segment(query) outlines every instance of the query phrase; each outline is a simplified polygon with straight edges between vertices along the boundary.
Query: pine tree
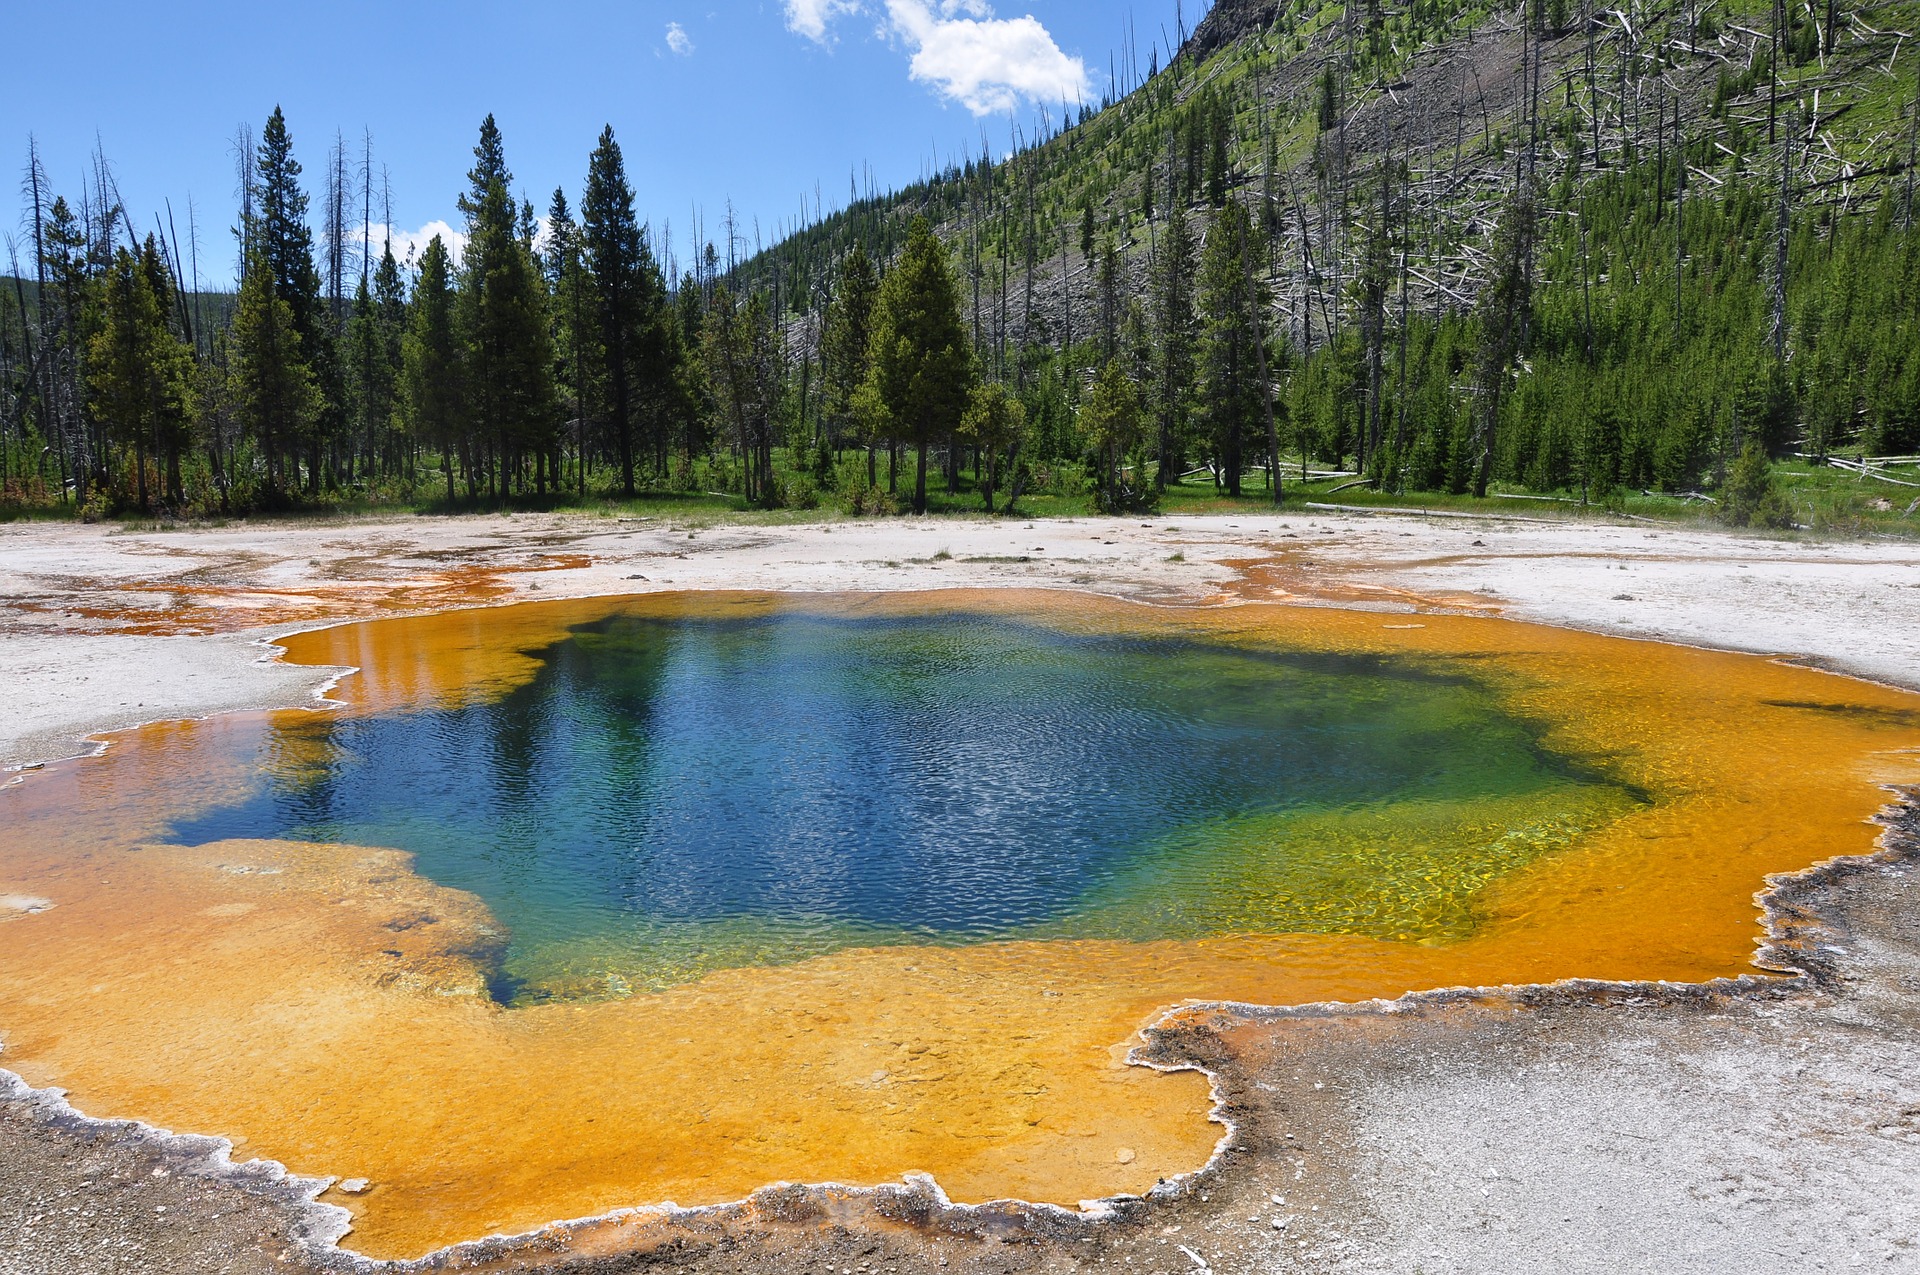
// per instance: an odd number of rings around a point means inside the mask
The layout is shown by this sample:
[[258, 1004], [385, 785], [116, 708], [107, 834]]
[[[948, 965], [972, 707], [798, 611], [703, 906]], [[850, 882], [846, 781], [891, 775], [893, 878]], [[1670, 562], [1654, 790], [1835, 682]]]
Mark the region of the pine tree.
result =
[[354, 374], [354, 409], [366, 467], [366, 475], [370, 488], [380, 461], [383, 439], [390, 429], [395, 412], [401, 361], [401, 339], [404, 329], [404, 290], [389, 242], [370, 283], [364, 276], [356, 288], [346, 341]]
[[1145, 417], [1136, 388], [1117, 358], [1107, 363], [1088, 392], [1081, 414], [1081, 423], [1096, 460], [1096, 501], [1103, 512], [1112, 513], [1143, 507], [1151, 498], [1153, 490], [1137, 478], [1129, 483], [1126, 473], [1131, 465], [1138, 475], [1137, 453], [1145, 435]]
[[1100, 357], [1102, 362], [1118, 354], [1118, 331], [1122, 313], [1123, 269], [1120, 254], [1110, 238], [1101, 245], [1099, 256], [1097, 282], [1099, 302]]
[[[288, 387], [304, 378], [312, 380], [320, 397], [314, 412], [284, 416], [268, 447], [269, 483], [278, 488], [286, 482], [282, 452], [306, 453], [308, 494], [318, 495], [321, 479], [321, 453], [327, 428], [339, 416], [339, 381], [330, 325], [322, 297], [322, 282], [315, 264], [313, 237], [306, 220], [309, 196], [300, 188], [301, 165], [293, 156], [291, 139], [281, 107], [276, 106], [263, 128], [256, 152], [252, 195], [253, 219], [245, 229], [244, 241], [266, 273], [270, 296], [285, 306], [306, 376], [291, 368], [274, 370], [287, 382], [244, 397], [291, 403]], [[301, 422], [297, 431], [287, 428], [297, 417]]]
[[609, 126], [604, 128], [590, 161], [582, 203], [582, 239], [597, 341], [589, 348], [598, 361], [596, 382], [604, 387], [608, 420], [619, 459], [623, 495], [635, 495], [634, 415], [636, 365], [649, 316], [648, 282], [644, 273], [644, 238], [634, 207], [634, 196], [626, 177], [620, 149]]
[[[874, 307], [879, 288], [879, 279], [866, 253], [857, 243], [842, 263], [839, 278], [829, 305], [823, 331], [821, 354], [826, 419], [835, 447], [854, 423], [853, 396], [867, 379]], [[867, 439], [869, 483], [874, 482], [874, 439]]]
[[[456, 326], [456, 304], [452, 267], [442, 238], [436, 234], [429, 242], [422, 257], [402, 349], [402, 412], [412, 438], [438, 451], [449, 505], [455, 500], [454, 453], [464, 445], [465, 402], [462, 351]], [[470, 496], [474, 488], [474, 471], [470, 462], [466, 468]]]
[[469, 240], [462, 260], [458, 313], [465, 352], [467, 403], [475, 431], [491, 450], [490, 489], [495, 496], [508, 495], [528, 456], [534, 460], [537, 491], [544, 492], [555, 429], [552, 353], [544, 290], [508, 188], [511, 181], [498, 129], [491, 114], [483, 121], [467, 192], [459, 202], [468, 223]]
[[975, 387], [961, 424], [961, 436], [979, 448], [984, 461], [981, 479], [981, 490], [987, 513], [995, 511], [995, 493], [1004, 485], [1010, 485], [1005, 511], [1010, 513], [1020, 494], [1021, 454], [1027, 433], [1026, 411], [1023, 404], [999, 382], [985, 382]]
[[1203, 111], [1202, 118], [1206, 131], [1205, 185], [1209, 204], [1217, 208], [1225, 203], [1230, 174], [1229, 144], [1232, 121], [1231, 109], [1224, 100], [1215, 97]]
[[1194, 245], [1182, 203], [1170, 200], [1163, 237], [1159, 241], [1153, 284], [1153, 318], [1158, 356], [1156, 364], [1158, 440], [1156, 486], [1163, 492], [1170, 481], [1177, 481], [1184, 461], [1189, 406], [1193, 384], [1195, 322], [1193, 308]]
[[741, 306], [728, 287], [718, 286], [703, 320], [702, 351], [708, 382], [735, 444], [747, 462], [745, 493], [749, 502], [771, 507], [779, 502], [772, 470], [774, 417], [785, 373], [780, 344], [763, 294], [754, 294]]
[[927, 511], [926, 484], [927, 451], [932, 440], [954, 433], [966, 408], [974, 371], [960, 305], [959, 292], [944, 249], [924, 217], [914, 219], [902, 255], [879, 288], [870, 347], [870, 382], [896, 428], [917, 450], [917, 466], [912, 511], [922, 514]]
[[557, 356], [556, 383], [566, 395], [574, 433], [577, 492], [585, 494], [588, 351], [593, 346], [588, 280], [579, 229], [574, 220], [563, 188], [556, 187], [550, 200], [544, 264], [553, 320], [553, 340]]
[[[1386, 304], [1389, 287], [1388, 240], [1384, 209], [1365, 226], [1364, 254], [1353, 287], [1362, 344], [1362, 384], [1366, 411], [1357, 442], [1357, 465], [1365, 471], [1371, 458], [1376, 461], [1383, 437], [1382, 410], [1386, 332]], [[1388, 197], [1383, 185], [1380, 201], [1385, 204]]]
[[293, 156], [291, 139], [281, 107], [276, 106], [263, 128], [255, 160], [254, 224], [248, 228], [248, 241], [269, 274], [274, 293], [286, 304], [303, 342], [312, 343], [312, 333], [321, 326], [322, 283], [315, 264], [313, 235], [306, 221], [309, 200], [299, 183], [303, 168]]
[[1484, 498], [1494, 463], [1502, 398], [1515, 360], [1519, 357], [1532, 310], [1531, 266], [1537, 210], [1529, 177], [1520, 176], [1497, 225], [1494, 238], [1492, 273], [1476, 305], [1481, 341], [1475, 363], [1478, 410], [1477, 456], [1472, 481], [1473, 495]]
[[1264, 255], [1257, 232], [1244, 206], [1236, 202], [1223, 207], [1210, 228], [1199, 271], [1198, 308], [1203, 317], [1199, 341], [1199, 407], [1227, 493], [1240, 496], [1246, 436], [1262, 419], [1264, 355], [1260, 347], [1260, 315], [1267, 301], [1250, 266]]
[[1793, 525], [1792, 510], [1777, 489], [1764, 447], [1758, 441], [1749, 441], [1731, 470], [1719, 514], [1730, 526], [1740, 527], [1788, 528]]
[[403, 344], [408, 312], [406, 284], [389, 240], [384, 240], [380, 265], [375, 270], [373, 280], [373, 301], [377, 330], [382, 392], [375, 406], [375, 420], [377, 427], [391, 435], [398, 406], [399, 378], [403, 362]]
[[38, 296], [41, 312], [44, 411], [56, 435], [62, 470], [72, 474], [78, 501], [87, 501], [98, 461], [80, 413], [85, 394], [79, 382], [85, 367], [89, 274], [86, 258], [87, 239], [82, 222], [63, 196], [54, 196], [39, 233], [37, 273], [42, 277]]
[[150, 510], [149, 464], [163, 461], [167, 499], [177, 507], [183, 500], [179, 459], [189, 439], [193, 415], [192, 353], [168, 326], [170, 295], [152, 239], [140, 255], [124, 247], [117, 250], [98, 294], [98, 315], [87, 351], [88, 408], [113, 444], [132, 451], [137, 505]]
[[286, 492], [283, 449], [312, 433], [323, 409], [320, 390], [304, 353], [292, 306], [276, 290], [271, 264], [264, 246], [256, 246], [242, 281], [232, 325], [231, 395], [236, 418], [244, 432], [256, 441], [264, 457], [269, 500], [278, 499]]

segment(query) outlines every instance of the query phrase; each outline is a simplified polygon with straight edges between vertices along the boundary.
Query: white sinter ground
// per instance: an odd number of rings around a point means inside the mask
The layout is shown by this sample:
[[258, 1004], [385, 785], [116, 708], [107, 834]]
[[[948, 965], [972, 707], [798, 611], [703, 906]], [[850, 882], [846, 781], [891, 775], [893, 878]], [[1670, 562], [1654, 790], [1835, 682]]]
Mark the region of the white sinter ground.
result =
[[[1282, 1062], [1222, 1081], [1266, 1142], [1224, 1166], [1201, 1196], [1104, 1233], [1096, 1245], [982, 1243], [891, 1228], [762, 1241], [715, 1218], [687, 1252], [689, 1270], [761, 1272], [850, 1267], [975, 1270], [1193, 1269], [1194, 1253], [1214, 1271], [1527, 1272], [1920, 1270], [1920, 869], [1896, 862], [1836, 886], [1821, 904], [1835, 976], [1824, 992], [1752, 996], [1690, 1008], [1649, 999], [1401, 1015], [1389, 1032], [1323, 1019]], [[1287, 515], [1030, 522], [978, 519], [709, 526], [559, 515], [342, 520], [146, 533], [34, 522], [0, 527], [0, 766], [74, 754], [85, 736], [150, 720], [308, 701], [326, 674], [272, 663], [266, 639], [316, 623], [456, 605], [666, 589], [851, 590], [994, 586], [1062, 587], [1175, 604], [1270, 599], [1394, 608], [1439, 607], [1800, 659], [1920, 690], [1920, 544], [1770, 539], [1650, 526], [1326, 511]], [[31, 1102], [0, 1098], [0, 1271], [336, 1271], [335, 1259], [299, 1256], [297, 1204], [164, 1168], [152, 1147], [43, 1120]], [[537, 1245], [498, 1269], [543, 1269]]]

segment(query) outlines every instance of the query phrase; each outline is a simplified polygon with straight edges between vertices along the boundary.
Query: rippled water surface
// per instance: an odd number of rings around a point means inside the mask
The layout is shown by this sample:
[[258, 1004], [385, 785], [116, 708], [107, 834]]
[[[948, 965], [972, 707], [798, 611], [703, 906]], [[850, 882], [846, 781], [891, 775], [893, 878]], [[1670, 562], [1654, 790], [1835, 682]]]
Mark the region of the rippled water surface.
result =
[[1481, 886], [1640, 804], [1627, 789], [1552, 755], [1472, 677], [1415, 660], [1263, 650], [1196, 640], [1079, 635], [996, 616], [851, 618], [796, 610], [743, 619], [617, 615], [578, 627], [544, 650], [533, 679], [492, 700], [424, 711], [286, 718], [262, 739], [258, 790], [173, 829], [189, 844], [231, 837], [305, 839], [404, 848], [431, 879], [479, 894], [513, 934], [500, 994], [523, 1000], [665, 986], [718, 967], [785, 962], [849, 946], [1044, 937], [1163, 938], [1316, 931], [1435, 941], [1470, 935]]

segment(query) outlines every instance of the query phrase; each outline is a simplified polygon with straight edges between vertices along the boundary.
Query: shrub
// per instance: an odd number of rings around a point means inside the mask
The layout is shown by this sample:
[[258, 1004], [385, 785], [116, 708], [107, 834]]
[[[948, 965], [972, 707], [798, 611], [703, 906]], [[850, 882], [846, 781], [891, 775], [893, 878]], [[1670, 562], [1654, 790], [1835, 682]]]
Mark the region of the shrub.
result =
[[1766, 453], [1757, 442], [1749, 442], [1733, 466], [1722, 494], [1720, 516], [1728, 525], [1740, 527], [1791, 528], [1794, 524], [1792, 510], [1778, 490]]
[[813, 476], [809, 474], [774, 475], [773, 502], [774, 506], [803, 510], [811, 510], [817, 508], [820, 502], [819, 488]]

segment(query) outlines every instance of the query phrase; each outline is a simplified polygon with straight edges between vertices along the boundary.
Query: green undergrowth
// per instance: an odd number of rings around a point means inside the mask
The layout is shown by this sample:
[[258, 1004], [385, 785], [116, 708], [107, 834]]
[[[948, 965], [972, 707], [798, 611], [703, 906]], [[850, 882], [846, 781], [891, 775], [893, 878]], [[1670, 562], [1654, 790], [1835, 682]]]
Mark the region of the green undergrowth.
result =
[[[549, 513], [666, 522], [689, 528], [729, 525], [788, 525], [905, 516], [906, 484], [877, 511], [854, 515], [839, 492], [823, 491], [808, 507], [756, 508], [737, 495], [699, 491], [645, 491], [631, 498], [599, 491], [516, 498], [512, 501], [342, 498], [309, 508], [245, 516], [246, 523], [292, 525], [397, 516], [433, 517], [487, 515], [509, 518]], [[1378, 492], [1345, 476], [1300, 480], [1298, 457], [1282, 464], [1282, 512], [1300, 513], [1327, 508], [1429, 511], [1490, 517], [1715, 527], [1721, 524], [1718, 500], [1707, 496], [1618, 489], [1604, 496], [1563, 489], [1546, 493], [1497, 483], [1485, 498], [1439, 492]], [[1786, 534], [1920, 540], [1920, 486], [1907, 487], [1825, 465], [1796, 461], [1773, 466], [1773, 477], [1796, 523]], [[964, 472], [953, 493], [940, 481], [929, 482], [929, 517], [996, 520], [1100, 517], [1092, 495], [1072, 473], [1048, 489], [1023, 494], [1011, 515], [1002, 509], [988, 515], [970, 472]], [[1277, 508], [1262, 474], [1249, 474], [1239, 497], [1229, 496], [1203, 475], [1170, 485], [1153, 507], [1133, 516], [1151, 520], [1261, 514]], [[221, 527], [243, 520], [214, 513], [189, 513], [176, 517], [133, 515], [100, 521], [127, 533]], [[0, 505], [0, 522], [24, 519], [52, 522], [74, 519], [72, 507], [45, 503]], [[1887, 472], [1920, 485], [1920, 466], [1905, 466]]]

